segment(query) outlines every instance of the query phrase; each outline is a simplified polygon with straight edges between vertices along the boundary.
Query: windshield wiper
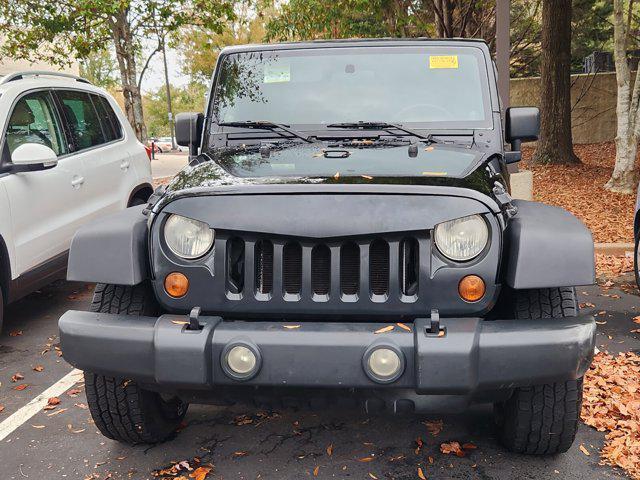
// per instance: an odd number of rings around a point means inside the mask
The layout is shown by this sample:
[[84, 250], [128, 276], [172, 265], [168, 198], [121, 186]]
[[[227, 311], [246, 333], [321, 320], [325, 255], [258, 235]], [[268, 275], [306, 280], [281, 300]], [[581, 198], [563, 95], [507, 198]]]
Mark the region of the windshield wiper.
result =
[[[433, 138], [431, 134], [423, 134], [410, 129], [406, 128], [401, 125], [387, 122], [363, 121], [356, 122], [333, 123], [326, 126], [329, 128], [337, 128], [358, 129], [367, 130], [378, 129], [388, 131], [392, 129], [398, 130], [408, 134], [428, 143], [438, 143], [438, 141]], [[397, 134], [394, 135], [393, 132], [389, 132], [391, 135], [398, 136]]]
[[219, 126], [228, 127], [233, 127], [255, 129], [263, 129], [270, 130], [284, 138], [289, 138], [278, 130], [286, 132], [308, 143], [315, 143], [310, 137], [305, 135], [290, 128], [286, 125], [267, 121], [233, 121], [231, 122], [224, 122], [218, 123]]

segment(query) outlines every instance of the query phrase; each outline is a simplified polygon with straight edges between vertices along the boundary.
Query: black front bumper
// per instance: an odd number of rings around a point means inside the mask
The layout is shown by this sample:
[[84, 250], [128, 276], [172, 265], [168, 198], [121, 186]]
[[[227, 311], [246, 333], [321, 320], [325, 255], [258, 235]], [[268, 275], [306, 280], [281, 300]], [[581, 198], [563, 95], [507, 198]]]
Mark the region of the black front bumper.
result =
[[[158, 318], [69, 311], [59, 321], [62, 349], [65, 359], [74, 366], [87, 371], [138, 380], [143, 383], [174, 391], [201, 391], [220, 386], [308, 387], [367, 389], [408, 389], [420, 394], [474, 396], [484, 391], [508, 390], [517, 387], [579, 378], [585, 373], [593, 356], [595, 337], [595, 322], [591, 316], [537, 320], [505, 320], [489, 321], [477, 318], [448, 318], [440, 320], [445, 335], [430, 335], [427, 331], [428, 319], [418, 319], [409, 325], [411, 333], [396, 325], [392, 331], [376, 334], [375, 331], [390, 324], [368, 323], [266, 322], [224, 321], [219, 317], [199, 317], [203, 328], [194, 332], [186, 328], [186, 316], [164, 315]], [[402, 375], [391, 384], [378, 384], [367, 375], [363, 366], [363, 356], [371, 345], [386, 345], [402, 352], [405, 366]], [[261, 358], [261, 368], [253, 378], [243, 381], [234, 380], [224, 372], [221, 359], [226, 347], [236, 341], [255, 347]]]

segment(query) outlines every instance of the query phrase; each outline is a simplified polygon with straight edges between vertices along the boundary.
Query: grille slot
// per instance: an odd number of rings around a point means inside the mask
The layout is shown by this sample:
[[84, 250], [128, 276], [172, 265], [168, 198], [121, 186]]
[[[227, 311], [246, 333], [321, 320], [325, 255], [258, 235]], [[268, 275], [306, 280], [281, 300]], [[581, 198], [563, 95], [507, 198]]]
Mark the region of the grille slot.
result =
[[235, 237], [227, 241], [227, 289], [230, 293], [239, 294], [243, 292], [244, 286], [244, 276], [245, 244], [242, 239]]
[[404, 238], [400, 244], [400, 273], [401, 293], [406, 296], [412, 296], [417, 294], [418, 290], [419, 266], [419, 248], [417, 240], [414, 238]]
[[376, 295], [387, 295], [389, 288], [389, 247], [388, 243], [380, 239], [376, 239], [370, 244], [369, 259], [369, 279], [371, 292]]
[[284, 292], [288, 294], [298, 294], [301, 292], [302, 276], [302, 249], [300, 243], [287, 243], [283, 249], [283, 282]]
[[340, 288], [343, 295], [354, 295], [358, 294], [360, 279], [360, 248], [354, 243], [347, 243], [342, 246], [340, 252]]
[[268, 294], [273, 292], [273, 244], [267, 240], [261, 240], [256, 243], [255, 250], [255, 267], [256, 289], [257, 292], [263, 294]]
[[317, 295], [328, 295], [330, 290], [331, 262], [331, 253], [329, 248], [325, 245], [317, 245], [312, 249], [311, 256], [311, 280], [312, 292]]

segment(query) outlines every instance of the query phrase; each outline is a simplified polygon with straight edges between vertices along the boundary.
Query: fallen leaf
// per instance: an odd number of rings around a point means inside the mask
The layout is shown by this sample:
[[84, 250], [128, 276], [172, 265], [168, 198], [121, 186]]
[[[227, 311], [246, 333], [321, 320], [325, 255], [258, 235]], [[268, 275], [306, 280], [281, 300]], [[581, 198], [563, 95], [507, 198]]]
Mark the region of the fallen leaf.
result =
[[242, 457], [247, 455], [249, 453], [245, 451], [235, 451], [233, 455], [237, 457]]
[[15, 331], [11, 331], [9, 334], [9, 336], [14, 337], [20, 336], [24, 333], [23, 332], [22, 330], [17, 330]]
[[317, 466], [313, 469], [313, 476], [316, 477], [318, 476], [319, 470], [319, 468], [321, 467]]
[[590, 454], [588, 450], [581, 444], [579, 447], [580, 450], [584, 455], [589, 456], [590, 456]]
[[37, 366], [33, 367], [33, 370], [37, 372], [41, 372], [44, 371], [44, 367], [41, 365], [35, 365]]
[[88, 406], [86, 404], [82, 403], [75, 403], [74, 406], [82, 409], [88, 409]]
[[417, 472], [418, 478], [422, 480], [426, 480], [426, 477], [421, 467], [418, 467]]
[[373, 461], [376, 458], [371, 456], [372, 457], [365, 457], [358, 459], [358, 461], [364, 463]]
[[286, 329], [297, 329], [301, 327], [301, 325], [284, 325], [282, 326]]
[[53, 406], [60, 404], [61, 400], [57, 397], [52, 397], [48, 399], [47, 404]]
[[454, 441], [448, 442], [440, 444], [440, 449], [441, 453], [446, 454], [454, 454], [459, 457], [463, 457], [465, 455], [463, 451], [459, 442]]
[[414, 450], [414, 452], [417, 456], [419, 453], [423, 446], [423, 441], [421, 437], [417, 437], [415, 442], [417, 446], [416, 447]]
[[81, 390], [79, 389], [72, 389], [67, 392], [68, 397], [69, 396], [74, 397], [81, 393]]
[[200, 466], [195, 469], [189, 476], [189, 477], [194, 479], [197, 480], [204, 480], [211, 471], [214, 468], [210, 466]]
[[397, 326], [406, 331], [411, 332], [411, 328], [405, 324], [403, 323], [396, 323]]
[[331, 444], [329, 444], [326, 449], [326, 452], [328, 456], [332, 456], [333, 450], [333, 445]]
[[433, 436], [437, 436], [443, 429], [443, 420], [439, 419], [437, 420], [429, 420], [422, 422], [425, 426], [426, 427], [428, 432]]
[[390, 325], [383, 327], [375, 331], [374, 334], [379, 334], [389, 332], [393, 330], [394, 330], [395, 326], [393, 325]]
[[637, 316], [633, 318], [634, 323], [640, 324], [640, 316]]
[[45, 425], [32, 425], [32, 427], [37, 429], [41, 429], [45, 428]]
[[67, 408], [64, 408], [57, 410], [54, 412], [47, 414], [48, 418], [49, 417], [55, 416], [64, 412], [67, 411]]
[[0, 404], [0, 412], [1, 412], [5, 409], [4, 405]]
[[28, 384], [21, 384], [19, 385], [15, 385], [17, 386], [13, 387], [14, 390], [19, 391], [25, 390], [28, 386]]
[[16, 382], [24, 379], [24, 375], [23, 375], [20, 373], [15, 373], [11, 378], [11, 382], [14, 383]]
[[462, 446], [463, 449], [466, 450], [477, 449], [478, 447], [474, 444], [470, 442], [466, 443], [465, 442]]

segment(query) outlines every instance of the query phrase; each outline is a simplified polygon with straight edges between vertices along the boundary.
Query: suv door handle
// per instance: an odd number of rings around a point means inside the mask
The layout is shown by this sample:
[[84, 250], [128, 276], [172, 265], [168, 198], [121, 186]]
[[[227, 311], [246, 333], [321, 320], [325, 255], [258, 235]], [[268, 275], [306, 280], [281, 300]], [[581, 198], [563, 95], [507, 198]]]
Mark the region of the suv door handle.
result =
[[120, 168], [124, 171], [125, 171], [129, 168], [130, 164], [129, 160], [123, 160], [120, 165]]
[[84, 182], [86, 180], [82, 177], [75, 176], [71, 181], [71, 185], [75, 188], [79, 188]]

